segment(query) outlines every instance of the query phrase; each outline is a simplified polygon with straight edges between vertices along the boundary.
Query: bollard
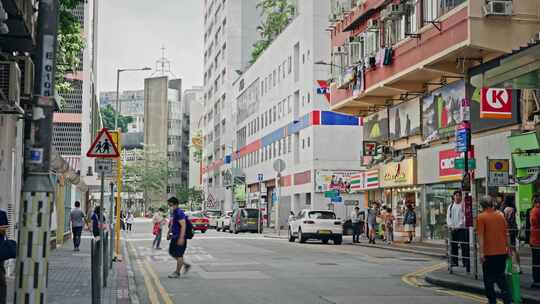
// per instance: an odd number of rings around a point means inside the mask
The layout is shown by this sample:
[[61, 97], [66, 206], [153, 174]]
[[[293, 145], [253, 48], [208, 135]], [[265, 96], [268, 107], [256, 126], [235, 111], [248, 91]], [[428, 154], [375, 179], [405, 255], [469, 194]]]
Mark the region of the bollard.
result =
[[99, 259], [99, 252], [97, 247], [99, 242], [96, 242], [93, 238], [91, 241], [91, 273], [92, 295], [92, 304], [101, 304], [101, 286], [100, 282]]
[[108, 232], [104, 232], [103, 249], [103, 262], [101, 266], [102, 266], [103, 278], [103, 288], [107, 287], [108, 271], [108, 264], [109, 266], [108, 257]]
[[113, 265], [113, 260], [115, 260], [113, 251], [114, 247], [115, 241], [114, 225], [112, 224], [109, 226], [111, 227], [110, 231], [111, 231], [110, 235], [109, 250], [109, 269], [112, 269]]

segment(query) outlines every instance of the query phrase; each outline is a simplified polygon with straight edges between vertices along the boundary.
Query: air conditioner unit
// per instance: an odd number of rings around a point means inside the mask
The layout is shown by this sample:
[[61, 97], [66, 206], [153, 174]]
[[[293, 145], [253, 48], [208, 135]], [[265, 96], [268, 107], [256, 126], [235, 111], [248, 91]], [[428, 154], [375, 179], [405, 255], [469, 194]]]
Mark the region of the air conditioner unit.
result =
[[379, 21], [374, 19], [369, 19], [367, 22], [367, 29], [371, 31], [374, 31], [379, 30]]
[[20, 102], [20, 92], [21, 72], [16, 62], [12, 61], [0, 61], [0, 108], [16, 106], [18, 106]]
[[511, 16], [512, 14], [512, 1], [498, 0], [492, 0], [487, 3], [483, 8], [484, 8], [484, 16]]
[[17, 61], [19, 69], [21, 70], [21, 98], [30, 99], [32, 98], [34, 87], [34, 64], [29, 56], [20, 56], [13, 58]]
[[387, 9], [389, 10], [389, 15], [392, 16], [400, 16], [404, 14], [404, 9], [403, 5], [399, 4], [390, 4]]

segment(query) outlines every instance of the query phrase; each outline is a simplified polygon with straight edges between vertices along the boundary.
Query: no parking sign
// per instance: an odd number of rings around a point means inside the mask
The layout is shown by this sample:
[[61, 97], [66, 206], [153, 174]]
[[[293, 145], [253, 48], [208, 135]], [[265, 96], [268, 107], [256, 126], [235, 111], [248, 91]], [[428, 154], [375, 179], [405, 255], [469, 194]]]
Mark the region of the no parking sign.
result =
[[501, 186], [508, 186], [509, 182], [509, 159], [488, 159], [488, 186], [494, 187]]

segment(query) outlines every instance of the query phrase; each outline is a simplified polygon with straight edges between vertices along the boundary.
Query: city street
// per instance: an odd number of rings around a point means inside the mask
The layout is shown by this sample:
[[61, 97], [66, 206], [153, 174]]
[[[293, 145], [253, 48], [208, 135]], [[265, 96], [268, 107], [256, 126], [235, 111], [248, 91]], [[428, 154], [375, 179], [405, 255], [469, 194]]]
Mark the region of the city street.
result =
[[136, 290], [141, 303], [229, 303], [233, 304], [274, 303], [421, 303], [473, 303], [482, 302], [482, 297], [431, 287], [415, 276], [435, 268], [439, 268], [442, 261], [403, 253], [352, 246], [348, 237], [343, 246], [325, 245], [315, 242], [305, 244], [291, 243], [283, 239], [266, 238], [255, 234], [241, 234], [237, 235], [210, 230], [204, 234], [197, 233], [190, 242], [186, 260], [193, 265], [191, 272], [179, 279], [170, 279], [166, 276], [174, 270], [175, 263], [168, 255], [166, 248], [169, 242], [163, 244], [164, 250], [151, 250], [152, 237], [150, 221], [135, 223], [133, 232], [127, 234], [131, 263], [135, 273]]

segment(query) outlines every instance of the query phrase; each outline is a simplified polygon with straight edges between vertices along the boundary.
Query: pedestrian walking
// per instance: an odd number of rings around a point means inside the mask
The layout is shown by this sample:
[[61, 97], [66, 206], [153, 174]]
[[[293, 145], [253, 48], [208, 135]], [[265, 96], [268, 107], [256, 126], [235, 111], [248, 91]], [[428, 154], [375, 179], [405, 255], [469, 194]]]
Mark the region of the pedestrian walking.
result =
[[367, 227], [369, 242], [371, 244], [375, 244], [376, 234], [376, 230], [378, 211], [378, 206], [377, 202], [372, 202], [367, 214]]
[[163, 214], [165, 210], [163, 208], [159, 208], [159, 210], [154, 214], [153, 219], [153, 231], [154, 239], [152, 247], [158, 250], [162, 249], [161, 248], [160, 246], [162, 238], [162, 233], [163, 227], [166, 223], [167, 221]]
[[[0, 304], [5, 304], [7, 300], [7, 284], [6, 277], [5, 260], [0, 260]], [[8, 216], [6, 211], [0, 209], [0, 242], [6, 241], [7, 237], [7, 231], [9, 228]]]
[[132, 226], [134, 221], [134, 217], [132, 213], [128, 211], [126, 220], [127, 226], [127, 231], [131, 232], [132, 230]]
[[455, 191], [453, 194], [453, 200], [448, 208], [446, 221], [450, 232], [451, 258], [451, 267], [458, 267], [459, 248], [461, 248], [462, 263], [468, 273], [470, 270], [469, 236], [469, 232], [466, 226], [464, 205], [462, 202], [462, 195], [461, 191]]
[[101, 210], [100, 206], [96, 206], [94, 209], [94, 210], [93, 214], [91, 218], [92, 222], [92, 232], [94, 237], [97, 238], [100, 236], [100, 224]]
[[530, 244], [532, 252], [532, 271], [533, 281], [532, 288], [540, 288], [540, 194], [536, 194], [534, 200], [534, 206], [530, 213], [530, 223], [531, 227], [530, 236]]
[[384, 220], [385, 224], [385, 237], [387, 244], [392, 244], [394, 240], [393, 232], [394, 232], [393, 226], [395, 218], [394, 217], [392, 213], [392, 209], [391, 208], [387, 208], [385, 218]]
[[353, 243], [360, 243], [359, 239], [360, 237], [360, 216], [359, 207], [355, 207], [351, 215], [351, 221], [353, 233]]
[[416, 229], [416, 224], [417, 220], [416, 217], [416, 213], [414, 209], [414, 204], [411, 202], [407, 202], [406, 205], [406, 210], [404, 214], [404, 231], [407, 233], [408, 239], [405, 243], [410, 243], [413, 241]]
[[511, 298], [505, 276], [505, 272], [506, 260], [510, 251], [508, 247], [507, 226], [506, 221], [501, 212], [495, 210], [493, 199], [489, 196], [483, 196], [480, 201], [483, 212], [478, 215], [477, 224], [477, 230], [479, 245], [479, 254], [482, 265], [485, 290], [486, 296], [488, 300], [488, 304], [493, 304], [497, 303], [497, 295], [495, 291], [495, 283], [499, 287], [504, 304], [511, 304]]
[[168, 198], [168, 205], [171, 210], [171, 220], [169, 224], [168, 240], [170, 240], [169, 253], [177, 261], [176, 270], [167, 277], [172, 278], [179, 278], [181, 273], [182, 268], [184, 268], [184, 273], [190, 272], [188, 271], [192, 266], [184, 261], [183, 257], [187, 247], [187, 223], [188, 219], [184, 212], [179, 206], [179, 200], [175, 197]]
[[85, 218], [86, 218], [84, 213], [81, 209], [81, 204], [79, 201], [75, 201], [74, 205], [75, 207], [71, 210], [70, 215], [70, 219], [72, 230], [74, 251], [80, 251], [79, 247], [81, 242], [81, 237], [82, 233], [85, 223]]
[[121, 229], [124, 231], [126, 230], [126, 219], [125, 212], [123, 211], [121, 211], [120, 216]]
[[498, 211], [504, 212], [505, 207], [505, 197], [502, 193], [498, 193], [495, 198], [495, 202], [494, 207], [495, 210], [500, 210]]
[[520, 258], [519, 251], [517, 247], [518, 231], [518, 227], [516, 219], [516, 209], [514, 199], [512, 196], [507, 196], [505, 199], [503, 213], [506, 221], [507, 227], [507, 232], [509, 240], [509, 247], [511, 251], [513, 257], [517, 266], [516, 268], [517, 272], [521, 273], [520, 264]]

